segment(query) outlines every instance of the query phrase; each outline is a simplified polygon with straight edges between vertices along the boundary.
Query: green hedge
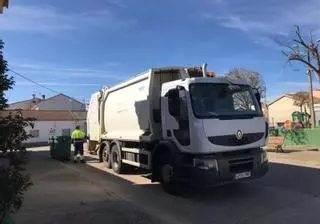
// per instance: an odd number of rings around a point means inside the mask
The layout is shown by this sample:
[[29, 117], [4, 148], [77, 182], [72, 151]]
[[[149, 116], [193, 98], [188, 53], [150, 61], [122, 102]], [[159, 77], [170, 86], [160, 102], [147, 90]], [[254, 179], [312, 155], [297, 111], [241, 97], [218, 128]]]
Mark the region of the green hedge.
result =
[[279, 134], [283, 136], [285, 136], [285, 145], [289, 146], [292, 145], [292, 146], [299, 145], [304, 145], [308, 146], [319, 147], [320, 149], [320, 128], [316, 128], [314, 129], [303, 129], [289, 130], [285, 130], [283, 129], [279, 131]]

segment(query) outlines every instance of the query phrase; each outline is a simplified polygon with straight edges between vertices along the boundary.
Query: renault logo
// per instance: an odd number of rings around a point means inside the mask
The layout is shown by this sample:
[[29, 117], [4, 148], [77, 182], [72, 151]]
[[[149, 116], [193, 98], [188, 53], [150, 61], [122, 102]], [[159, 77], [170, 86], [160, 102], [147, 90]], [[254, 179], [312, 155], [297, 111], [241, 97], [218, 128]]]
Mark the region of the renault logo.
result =
[[235, 135], [237, 140], [241, 140], [243, 138], [243, 134], [241, 130], [238, 130]]

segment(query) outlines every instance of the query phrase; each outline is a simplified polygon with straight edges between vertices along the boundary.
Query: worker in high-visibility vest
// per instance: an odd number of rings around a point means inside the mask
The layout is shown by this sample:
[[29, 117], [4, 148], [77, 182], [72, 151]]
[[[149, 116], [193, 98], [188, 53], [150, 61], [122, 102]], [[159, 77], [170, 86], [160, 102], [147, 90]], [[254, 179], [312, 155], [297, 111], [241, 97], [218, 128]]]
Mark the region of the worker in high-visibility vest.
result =
[[72, 142], [74, 146], [74, 155], [73, 159], [75, 164], [79, 158], [82, 163], [84, 163], [85, 162], [83, 154], [84, 154], [83, 145], [85, 137], [85, 133], [82, 131], [81, 131], [79, 126], [76, 126], [75, 130], [72, 132], [71, 136]]

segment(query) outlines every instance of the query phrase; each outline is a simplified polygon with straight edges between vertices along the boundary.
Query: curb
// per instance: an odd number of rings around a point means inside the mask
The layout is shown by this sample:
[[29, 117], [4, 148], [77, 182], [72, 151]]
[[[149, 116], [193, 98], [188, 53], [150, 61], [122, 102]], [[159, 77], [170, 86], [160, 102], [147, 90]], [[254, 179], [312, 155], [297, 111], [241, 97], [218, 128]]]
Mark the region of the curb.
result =
[[[302, 149], [296, 148], [298, 149], [283, 148], [283, 152], [278, 151], [278, 153], [285, 153], [300, 152], [304, 152], [308, 151], [319, 152], [319, 148], [310, 148]], [[266, 152], [277, 152], [276, 149], [268, 148], [264, 148], [268, 151]]]

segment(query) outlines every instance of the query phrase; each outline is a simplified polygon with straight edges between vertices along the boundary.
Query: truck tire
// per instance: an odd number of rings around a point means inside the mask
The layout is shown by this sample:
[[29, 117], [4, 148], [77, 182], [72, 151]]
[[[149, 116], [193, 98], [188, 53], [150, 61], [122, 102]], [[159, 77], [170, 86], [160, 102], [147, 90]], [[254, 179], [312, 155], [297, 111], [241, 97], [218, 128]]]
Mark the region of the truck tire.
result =
[[89, 154], [93, 155], [97, 155], [97, 151], [95, 150], [95, 146], [98, 144], [94, 144], [93, 141], [89, 140], [88, 139], [87, 145], [87, 149]]
[[123, 173], [124, 167], [121, 160], [121, 153], [120, 149], [117, 144], [113, 144], [112, 148], [111, 149], [111, 160], [112, 168], [114, 171], [114, 172], [119, 174]]
[[102, 150], [102, 159], [106, 166], [106, 167], [110, 169], [112, 167], [111, 160], [111, 156], [110, 147], [109, 143], [105, 143], [107, 144], [104, 144], [104, 146]]
[[162, 186], [162, 187], [167, 193], [175, 195], [178, 193], [179, 189], [178, 190], [179, 187], [177, 182], [174, 177], [174, 166], [169, 155], [163, 155], [163, 156], [159, 162], [158, 169], [159, 167], [159, 171], [160, 182]]

